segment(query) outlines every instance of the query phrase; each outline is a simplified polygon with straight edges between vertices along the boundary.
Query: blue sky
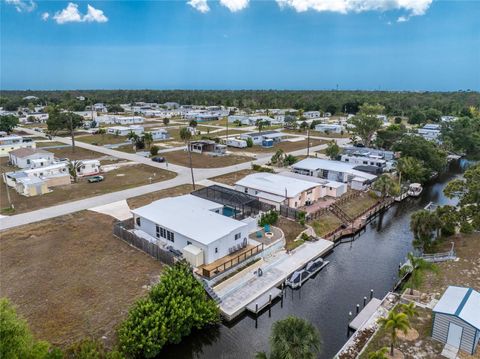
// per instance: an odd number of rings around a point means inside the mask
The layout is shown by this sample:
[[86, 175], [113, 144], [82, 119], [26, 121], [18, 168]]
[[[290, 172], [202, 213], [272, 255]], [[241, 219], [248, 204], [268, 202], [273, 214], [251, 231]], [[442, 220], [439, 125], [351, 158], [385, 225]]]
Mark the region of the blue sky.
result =
[[397, 90], [439, 90], [480, 89], [480, 1], [404, 0], [322, 0], [233, 0], [151, 1], [72, 1], [71, 5], [64, 1], [1, 0], [1, 89], [116, 89], [334, 89]]

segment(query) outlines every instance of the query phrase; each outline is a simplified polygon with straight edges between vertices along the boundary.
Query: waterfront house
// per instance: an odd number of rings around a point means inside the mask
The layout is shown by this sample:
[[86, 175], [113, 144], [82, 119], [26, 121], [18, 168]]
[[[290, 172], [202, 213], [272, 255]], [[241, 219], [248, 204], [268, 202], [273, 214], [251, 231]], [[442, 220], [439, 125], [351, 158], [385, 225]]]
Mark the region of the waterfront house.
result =
[[134, 217], [134, 229], [136, 234], [162, 246], [167, 246], [186, 253], [185, 257], [193, 262], [192, 264], [197, 266], [211, 263], [232, 253], [232, 248], [240, 248], [247, 245], [248, 238], [248, 224], [222, 214], [224, 205], [189, 194], [182, 196], [165, 198], [131, 211]]
[[278, 175], [283, 176], [290, 177], [302, 180], [319, 184], [321, 187], [321, 193], [320, 197], [322, 198], [326, 196], [336, 198], [340, 197], [347, 192], [348, 188], [348, 184], [344, 183], [328, 180], [317, 177], [310, 176], [304, 175], [298, 173], [290, 172], [282, 172]]
[[[376, 156], [358, 156], [345, 154], [341, 154], [341, 161], [344, 162], [356, 165], [370, 166], [374, 166], [377, 167], [377, 171], [379, 168], [381, 172], [386, 169], [387, 165], [387, 161], [383, 159]], [[369, 172], [371, 171], [366, 171]]]
[[4, 157], [8, 156], [9, 152], [21, 148], [36, 148], [36, 143], [30, 139], [26, 138], [16, 135], [10, 135], [8, 136], [0, 137], [0, 157]]
[[292, 172], [310, 176], [317, 177], [333, 181], [350, 184], [351, 188], [357, 190], [365, 190], [378, 176], [361, 171], [355, 169], [356, 165], [351, 164], [339, 161], [334, 161], [316, 158], [307, 158], [292, 165]]
[[321, 184], [296, 178], [283, 176], [271, 173], [261, 172], [248, 175], [235, 183], [235, 190], [246, 193], [256, 197], [263, 202], [273, 205], [279, 210], [281, 204], [292, 208], [296, 208], [312, 204], [322, 197], [322, 193]]
[[433, 315], [432, 338], [448, 345], [454, 348], [457, 348], [469, 354], [473, 355], [477, 348], [480, 338], [480, 293], [472, 288], [449, 286], [433, 309]]
[[50, 152], [41, 149], [27, 148], [19, 148], [8, 153], [9, 158], [9, 162], [13, 165], [22, 169], [36, 168], [50, 165], [54, 163], [54, 154]]

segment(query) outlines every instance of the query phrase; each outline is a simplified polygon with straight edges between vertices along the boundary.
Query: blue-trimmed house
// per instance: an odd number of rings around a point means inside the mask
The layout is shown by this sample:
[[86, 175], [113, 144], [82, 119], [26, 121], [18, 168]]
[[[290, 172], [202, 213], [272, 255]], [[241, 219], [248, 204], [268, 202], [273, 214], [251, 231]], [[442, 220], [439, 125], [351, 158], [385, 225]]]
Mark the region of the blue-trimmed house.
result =
[[433, 315], [432, 338], [473, 355], [475, 352], [480, 339], [480, 293], [472, 288], [449, 286], [439, 301], [433, 309]]

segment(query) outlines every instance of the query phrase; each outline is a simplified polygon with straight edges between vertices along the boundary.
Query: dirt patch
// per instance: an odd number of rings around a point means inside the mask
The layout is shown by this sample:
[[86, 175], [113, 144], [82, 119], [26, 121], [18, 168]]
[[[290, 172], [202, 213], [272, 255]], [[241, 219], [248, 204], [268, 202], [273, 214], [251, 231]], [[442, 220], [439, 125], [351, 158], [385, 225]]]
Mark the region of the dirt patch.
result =
[[[145, 185], [170, 179], [175, 177], [175, 173], [142, 164], [126, 166], [102, 174], [104, 181], [96, 183], [90, 183], [84, 178], [80, 179], [78, 183], [74, 183], [65, 186], [53, 187], [51, 192], [40, 196], [30, 197], [26, 197], [19, 194], [12, 188], [9, 188], [10, 197], [15, 209], [15, 214], [32, 211], [37, 209], [44, 208], [75, 200], [86, 198], [130, 188]], [[5, 208], [9, 205], [2, 194], [0, 208]]]
[[275, 226], [279, 228], [284, 232], [286, 243], [287, 248], [293, 249], [294, 247], [299, 246], [294, 241], [302, 231], [303, 231], [307, 228], [297, 222], [287, 219], [283, 217], [279, 217], [279, 218]]
[[157, 280], [162, 268], [160, 263], [142, 252], [126, 244], [112, 235], [113, 219], [109, 216], [86, 211], [76, 213], [2, 232], [0, 244], [0, 268], [2, 274], [0, 278], [0, 295], [8, 297], [18, 308], [19, 313], [26, 318], [36, 337], [63, 346], [86, 337], [100, 338], [105, 335], [107, 345], [112, 344], [116, 327], [126, 314], [133, 302], [147, 291], [149, 285]]
[[[417, 307], [418, 316], [411, 319], [410, 320], [411, 327], [417, 331], [419, 336], [418, 339], [413, 342], [404, 337], [398, 336], [396, 347], [398, 349], [403, 353], [405, 358], [409, 359], [428, 358], [440, 358], [440, 354], [443, 348], [443, 344], [434, 340], [430, 337], [431, 332], [432, 320], [431, 310]], [[384, 347], [390, 347], [390, 332], [385, 331], [383, 328], [380, 328], [370, 342], [365, 350], [360, 357], [360, 359], [367, 359], [369, 353], [376, 351]]]
[[[193, 167], [198, 168], [215, 168], [224, 167], [246, 162], [252, 160], [250, 157], [241, 156], [235, 155], [215, 156], [211, 156], [204, 154], [192, 153], [192, 159]], [[165, 153], [161, 155], [166, 158], [168, 162], [179, 165], [185, 166], [189, 167], [189, 156], [187, 151], [175, 151], [171, 152]]]
[[[135, 197], [129, 198], [127, 202], [130, 208], [133, 209], [146, 205], [154, 201], [162, 198], [179, 196], [191, 193], [193, 190], [192, 185], [188, 184], [184, 184], [186, 185], [181, 185], [167, 189], [162, 190]], [[196, 190], [204, 187], [200, 185], [196, 185]]]
[[250, 169], [246, 169], [236, 172], [234, 172], [219, 176], [211, 178], [209, 178], [213, 181], [225, 184], [232, 186], [234, 186], [237, 181], [250, 174], [254, 173], [256, 172]]
[[450, 238], [445, 239], [437, 245], [436, 252], [444, 252], [450, 250], [452, 241], [454, 242], [454, 246], [458, 259], [457, 261], [452, 261], [437, 263], [438, 273], [425, 272], [422, 285], [420, 291], [428, 293], [437, 293], [438, 298], [446, 289], [450, 285], [470, 287], [480, 291], [480, 233], [466, 235], [460, 235]]

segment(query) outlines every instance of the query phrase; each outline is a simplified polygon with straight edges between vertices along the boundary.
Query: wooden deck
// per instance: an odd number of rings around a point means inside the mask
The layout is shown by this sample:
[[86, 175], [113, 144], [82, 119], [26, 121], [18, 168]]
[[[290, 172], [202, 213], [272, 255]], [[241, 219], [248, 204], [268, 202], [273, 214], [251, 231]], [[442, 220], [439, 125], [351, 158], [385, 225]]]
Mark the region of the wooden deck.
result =
[[198, 268], [201, 275], [208, 278], [212, 278], [218, 275], [240, 263], [262, 251], [263, 249], [263, 245], [256, 245], [248, 244], [245, 248], [221, 258], [207, 265], [203, 265]]

